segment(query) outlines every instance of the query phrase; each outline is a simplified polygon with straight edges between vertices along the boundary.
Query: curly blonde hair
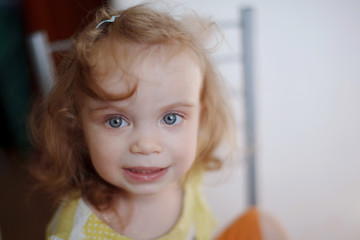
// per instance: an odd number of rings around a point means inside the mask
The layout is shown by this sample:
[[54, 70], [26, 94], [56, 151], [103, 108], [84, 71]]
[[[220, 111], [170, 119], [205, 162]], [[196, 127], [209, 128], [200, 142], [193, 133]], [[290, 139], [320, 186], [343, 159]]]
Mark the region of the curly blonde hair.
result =
[[[212, 170], [221, 168], [223, 162], [215, 156], [215, 151], [224, 140], [231, 144], [233, 140], [234, 126], [231, 112], [223, 92], [222, 79], [216, 70], [208, 55], [208, 50], [204, 47], [199, 33], [208, 31], [214, 28], [214, 23], [194, 15], [185, 19], [191, 19], [191, 24], [184, 20], [176, 20], [168, 12], [155, 10], [147, 5], [143, 4], [120, 11], [114, 11], [105, 7], [98, 10], [93, 21], [74, 37], [74, 43], [63, 62], [51, 92], [42, 102], [35, 105], [32, 112], [30, 125], [35, 149], [34, 162], [32, 166], [32, 171], [42, 185], [56, 200], [60, 200], [66, 195], [76, 190], [92, 204], [99, 209], [109, 207], [115, 193], [120, 191], [102, 179], [96, 172], [92, 165], [81, 127], [79, 113], [82, 97], [86, 95], [92, 98], [110, 100], [127, 98], [136, 91], [136, 85], [130, 86], [123, 94], [116, 96], [111, 95], [103, 91], [94, 80], [96, 61], [102, 39], [110, 38], [125, 44], [147, 47], [158, 45], [166, 45], [177, 46], [175, 51], [190, 50], [197, 58], [203, 71], [203, 83], [201, 91], [201, 100], [202, 108], [199, 126], [197, 153], [195, 162], [202, 170]], [[119, 15], [114, 22], [101, 24], [96, 30], [97, 24], [115, 15]], [[124, 61], [129, 61], [124, 56]], [[132, 55], [130, 49], [128, 55]]]

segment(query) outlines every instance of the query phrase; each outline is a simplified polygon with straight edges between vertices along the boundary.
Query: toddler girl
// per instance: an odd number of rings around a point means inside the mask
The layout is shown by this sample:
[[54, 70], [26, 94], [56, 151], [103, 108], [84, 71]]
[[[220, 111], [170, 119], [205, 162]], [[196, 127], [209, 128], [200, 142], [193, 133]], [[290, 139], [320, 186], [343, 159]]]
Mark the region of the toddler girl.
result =
[[74, 37], [74, 44], [63, 63], [53, 89], [44, 102], [34, 107], [31, 124], [34, 142], [37, 150], [34, 172], [43, 185], [60, 204], [47, 229], [47, 239], [57, 240], [64, 239], [191, 239], [210, 240], [214, 222], [200, 193], [201, 176], [204, 171], [221, 168], [221, 161], [216, 158], [215, 151], [223, 139], [231, 142], [232, 118], [227, 104], [221, 91], [221, 80], [214, 68], [203, 45], [204, 36], [214, 27], [212, 23], [195, 16], [176, 20], [168, 13], [155, 10], [145, 4], [132, 7], [123, 11], [114, 11], [103, 8], [97, 12], [95, 20]]

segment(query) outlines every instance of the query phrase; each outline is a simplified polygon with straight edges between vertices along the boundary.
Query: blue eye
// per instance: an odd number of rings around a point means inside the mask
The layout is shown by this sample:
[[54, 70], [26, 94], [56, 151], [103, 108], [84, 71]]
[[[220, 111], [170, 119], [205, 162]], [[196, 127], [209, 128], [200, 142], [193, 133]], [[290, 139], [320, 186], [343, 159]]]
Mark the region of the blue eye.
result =
[[113, 118], [109, 118], [107, 122], [109, 126], [113, 128], [117, 128], [124, 127], [130, 125], [121, 117], [111, 117]]
[[173, 113], [169, 113], [167, 114], [162, 118], [162, 122], [168, 125], [172, 125], [179, 124], [182, 120], [183, 119], [180, 115]]

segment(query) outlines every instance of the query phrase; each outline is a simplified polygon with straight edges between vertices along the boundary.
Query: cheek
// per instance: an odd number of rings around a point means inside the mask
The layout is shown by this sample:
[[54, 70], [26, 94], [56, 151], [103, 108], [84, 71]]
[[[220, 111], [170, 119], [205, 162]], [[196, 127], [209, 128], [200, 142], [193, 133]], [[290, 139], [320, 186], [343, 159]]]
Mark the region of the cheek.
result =
[[182, 136], [181, 143], [178, 144], [174, 146], [174, 150], [175, 150], [177, 155], [178, 163], [181, 167], [181, 172], [182, 170], [183, 174], [190, 169], [195, 160], [197, 147], [197, 133], [196, 128], [195, 128], [190, 131], [187, 132]]
[[181, 153], [186, 157], [185, 161], [187, 166], [186, 167], [186, 168], [190, 168], [194, 162], [195, 160], [197, 147], [196, 144], [196, 138], [189, 141], [187, 142], [187, 146], [185, 151]]
[[106, 181], [112, 183], [115, 178], [119, 175], [119, 171], [122, 167], [123, 159], [123, 149], [119, 145], [114, 142], [110, 142], [105, 139], [98, 139], [98, 141], [91, 141], [89, 148], [90, 158], [93, 166], [98, 175]]
[[121, 156], [123, 156], [125, 147], [122, 141], [119, 141], [119, 139], [114, 139], [109, 137], [103, 136], [100, 134], [97, 134], [88, 136], [86, 140], [88, 147], [91, 160], [96, 170], [100, 172], [100, 169], [107, 168], [115, 165], [113, 164], [121, 163]]

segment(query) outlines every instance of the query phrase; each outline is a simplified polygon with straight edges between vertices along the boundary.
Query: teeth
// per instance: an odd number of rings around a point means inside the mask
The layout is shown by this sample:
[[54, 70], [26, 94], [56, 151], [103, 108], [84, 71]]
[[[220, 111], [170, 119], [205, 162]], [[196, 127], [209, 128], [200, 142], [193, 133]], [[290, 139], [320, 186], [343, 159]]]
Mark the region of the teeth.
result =
[[150, 170], [134, 169], [127, 169], [130, 171], [134, 173], [145, 174], [155, 173], [160, 171], [163, 169]]

